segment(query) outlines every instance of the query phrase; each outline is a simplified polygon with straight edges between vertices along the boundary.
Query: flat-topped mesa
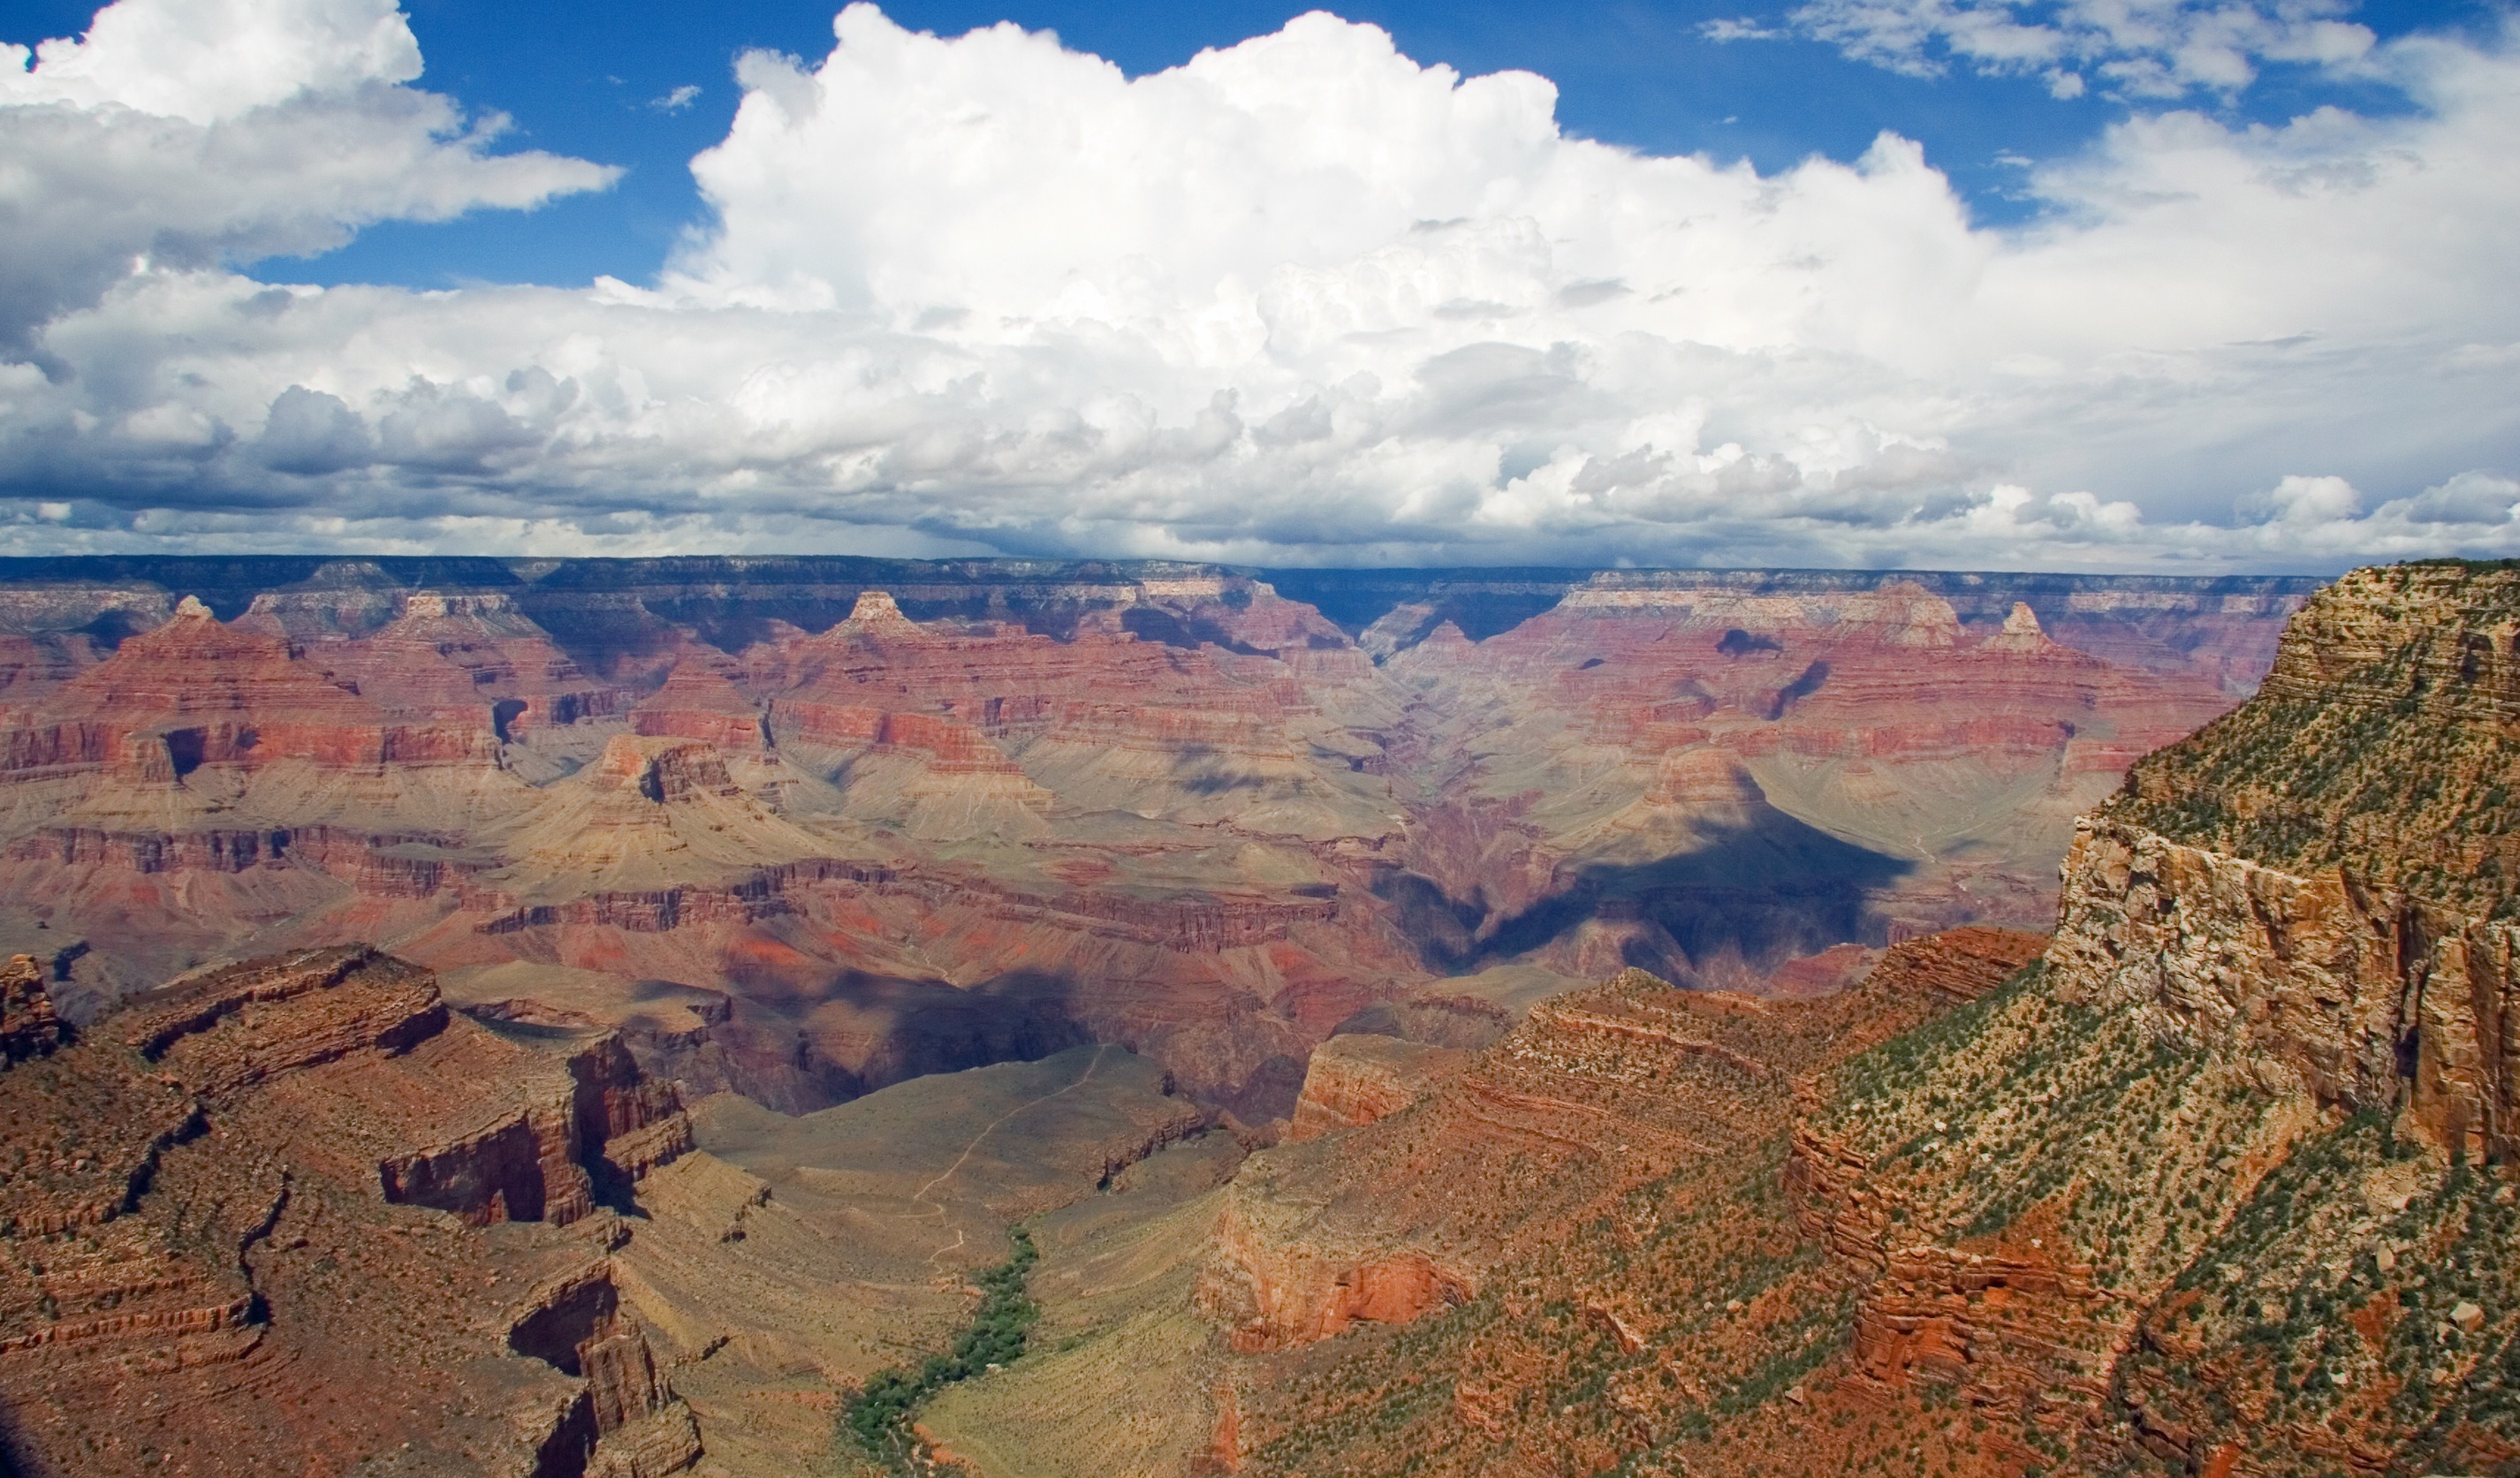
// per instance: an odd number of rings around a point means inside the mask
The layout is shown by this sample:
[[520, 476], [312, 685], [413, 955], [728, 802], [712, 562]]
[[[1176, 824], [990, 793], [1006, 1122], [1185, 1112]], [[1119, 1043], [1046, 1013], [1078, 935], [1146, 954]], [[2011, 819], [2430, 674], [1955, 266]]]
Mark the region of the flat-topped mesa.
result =
[[598, 784], [632, 791], [659, 805], [682, 803], [706, 795], [735, 798], [743, 792], [729, 775], [724, 756], [709, 741], [695, 739], [651, 739], [639, 736], [615, 735], [592, 768]]
[[859, 594], [849, 616], [832, 629], [832, 635], [860, 638], [873, 641], [915, 640], [924, 635], [921, 627], [902, 612], [892, 595], [885, 591], [868, 590]]
[[362, 946], [341, 946], [215, 969], [140, 996], [111, 1022], [111, 1032], [168, 1077], [204, 1096], [227, 1095], [268, 1080], [366, 1052], [397, 1056], [445, 1030], [451, 1018], [428, 972]]
[[2405, 1095], [2418, 1124], [2452, 1146], [2495, 1159], [2520, 1152], [2520, 1048], [2503, 1025], [2520, 1006], [2520, 755], [2506, 729], [2520, 709], [2520, 568], [2439, 563], [2356, 571], [2318, 596], [2293, 619], [2268, 685], [2251, 702], [2138, 765], [2116, 799], [2081, 825], [2065, 867], [2065, 902], [2052, 961], [2063, 992], [2145, 1009], [2195, 1044], [2251, 1055], [2327, 1102], [2385, 1109]]
[[1828, 640], [1909, 649], [1942, 649], [1959, 645], [1960, 619], [1950, 602], [1911, 580], [1895, 580], [1874, 588], [1821, 592], [1760, 593], [1714, 588], [1672, 588], [1659, 584], [1637, 584], [1615, 574], [1601, 574], [1587, 585], [1568, 592], [1552, 615], [1594, 616], [1650, 613], [1709, 631], [1739, 629], [1752, 636], [1794, 630], [1826, 633]]
[[156, 778], [161, 766], [148, 743], [126, 755], [123, 741], [134, 733], [160, 734], [167, 753], [163, 765], [181, 775], [202, 764], [237, 764], [251, 769], [293, 758], [325, 766], [375, 770], [389, 764], [496, 763], [496, 748], [486, 725], [395, 721], [353, 688], [328, 681], [286, 637], [222, 624], [199, 599], [187, 596], [164, 625], [123, 643], [111, 658], [87, 670], [0, 730], [0, 771], [131, 764], [143, 778]]

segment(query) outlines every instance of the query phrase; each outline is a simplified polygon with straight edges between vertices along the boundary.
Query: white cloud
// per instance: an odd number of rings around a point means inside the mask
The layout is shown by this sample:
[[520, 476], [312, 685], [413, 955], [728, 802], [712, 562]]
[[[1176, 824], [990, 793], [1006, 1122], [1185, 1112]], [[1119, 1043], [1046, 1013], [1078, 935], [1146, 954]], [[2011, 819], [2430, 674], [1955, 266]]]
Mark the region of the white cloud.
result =
[[2112, 91], [2131, 97], [2175, 99], [2194, 92], [2232, 93], [2248, 86], [2266, 62], [2306, 64], [2339, 69], [2362, 62], [2376, 42], [2369, 28], [2338, 19], [2353, 10], [2352, 0], [1810, 0], [1790, 13], [1790, 32], [1763, 31], [1747, 26], [1717, 40], [1797, 33], [1835, 45], [1848, 57], [1912, 76], [1940, 75], [1955, 64], [1987, 74], [2040, 74], [2059, 100], [2082, 96], [2088, 84], [2081, 68], [2092, 69]]
[[676, 87], [650, 102], [649, 107], [656, 111], [670, 113], [680, 112], [690, 107], [700, 96], [702, 89], [695, 84], [685, 84]]
[[[948, 40], [911, 33], [856, 5], [820, 63], [750, 55], [730, 135], [694, 165], [715, 216], [655, 286], [446, 292], [269, 288], [189, 255], [117, 270], [88, 305], [51, 312], [31, 344], [48, 370], [0, 364], [0, 491], [24, 500], [0, 548], [832, 549], [894, 553], [1077, 553], [1290, 560], [1834, 563], [2119, 568], [2324, 567], [2396, 552], [2520, 553], [2506, 494], [2519, 437], [2520, 62], [2509, 43], [2401, 42], [2365, 59], [2417, 106], [2387, 118], [2321, 110], [2281, 128], [2235, 128], [2187, 112], [2129, 119], [2084, 157], [2029, 173], [2052, 215], [2019, 233], [1980, 231], [1915, 144], [1886, 134], [1853, 165], [1815, 159], [1774, 176], [1701, 157], [1655, 158], [1561, 135], [1550, 83], [1523, 72], [1468, 79], [1402, 58], [1381, 31], [1321, 16], [1140, 79], [1010, 25]], [[462, 180], [500, 161], [435, 139]], [[217, 218], [212, 204], [160, 194], [149, 208]], [[282, 200], [284, 180], [239, 172], [243, 195]]]
[[85, 37], [0, 49], [0, 353], [22, 344], [27, 332], [61, 311], [85, 305], [139, 259], [182, 267], [311, 252], [342, 244], [358, 226], [384, 219], [445, 219], [476, 206], [519, 207], [607, 183], [614, 171], [539, 153], [491, 155], [503, 119], [466, 120], [446, 99], [402, 85], [421, 73], [420, 50], [392, 0], [122, 0], [100, 11]]
[[1754, 17], [1717, 19], [1702, 22], [1697, 29], [1705, 39], [1720, 44], [1745, 40], [1772, 40], [1788, 38], [1793, 32], [1761, 24]]

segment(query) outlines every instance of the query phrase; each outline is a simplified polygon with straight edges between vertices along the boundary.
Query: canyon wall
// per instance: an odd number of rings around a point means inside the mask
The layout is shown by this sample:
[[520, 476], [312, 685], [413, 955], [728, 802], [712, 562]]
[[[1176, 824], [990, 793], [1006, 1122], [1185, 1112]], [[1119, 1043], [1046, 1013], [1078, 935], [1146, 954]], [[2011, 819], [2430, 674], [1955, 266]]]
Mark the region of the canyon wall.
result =
[[[614, 1256], [633, 1234], [621, 1218], [640, 1183], [690, 1148], [690, 1126], [671, 1085], [647, 1080], [607, 1033], [502, 1037], [447, 1010], [428, 972], [358, 946], [248, 962], [173, 983], [73, 1032], [57, 1032], [0, 1074], [0, 1450], [13, 1473], [239, 1472], [240, 1454], [292, 1472], [343, 1473], [380, 1460], [399, 1471], [664, 1478], [699, 1457], [697, 1428], [617, 1293]], [[1, 970], [11, 1023], [43, 1020], [40, 966], [22, 955]]]
[[[2149, 756], [2073, 827], [2052, 941], [1970, 927], [1893, 944], [1852, 990], [1763, 999], [1671, 990], [1641, 972], [1532, 1006], [1525, 1021], [1438, 1079], [1404, 1089], [1372, 1054], [1327, 1049], [1303, 1138], [1253, 1157], [1219, 1195], [1192, 1303], [1210, 1322], [1210, 1356], [1177, 1397], [1209, 1465], [1257, 1474], [1369, 1470], [1402, 1453], [1421, 1471], [2366, 1474], [2509, 1471], [2520, 1459], [2520, 1189], [2511, 1183], [2511, 907], [2505, 869], [2520, 571], [2434, 563], [2357, 573], [2318, 597], [2293, 620], [2264, 694]], [[1391, 659], [1464, 661], [1513, 649], [1434, 638]], [[1119, 1359], [1131, 1335], [1115, 1332], [1039, 1375]], [[1857, 616], [1939, 650], [1912, 610]], [[985, 1431], [986, 1395], [975, 1391], [958, 1419]]]
[[[1585, 980], [1636, 964], [1681, 983], [1760, 993], [1841, 979], [1858, 950], [1961, 923], [2044, 924], [2071, 825], [2138, 754], [2221, 712], [2254, 678], [2303, 582], [1556, 572], [1285, 573], [1326, 605], [1291, 600], [1249, 570], [1167, 563], [731, 559], [634, 560], [330, 560], [270, 559], [0, 562], [0, 631], [24, 645], [0, 699], [0, 944], [43, 961], [53, 1000], [75, 1020], [184, 969], [276, 949], [375, 941], [438, 970], [458, 1004], [615, 1025], [648, 1069], [791, 1110], [822, 1106], [919, 1074], [1109, 1041], [1156, 1055], [1201, 1099], [1257, 1124], [1292, 1114], [1316, 1045], [1440, 978], [1509, 966]], [[642, 1002], [697, 990], [724, 1004], [674, 1032], [648, 1031]]]

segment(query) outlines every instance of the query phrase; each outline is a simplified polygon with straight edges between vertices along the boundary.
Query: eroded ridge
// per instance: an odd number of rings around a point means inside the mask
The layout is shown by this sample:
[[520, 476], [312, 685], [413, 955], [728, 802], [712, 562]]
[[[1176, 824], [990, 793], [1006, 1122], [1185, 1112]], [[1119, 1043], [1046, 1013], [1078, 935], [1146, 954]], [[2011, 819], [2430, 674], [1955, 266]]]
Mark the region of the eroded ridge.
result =
[[[2513, 571], [2438, 564], [2362, 573], [2318, 598], [2293, 624], [2265, 696], [2138, 766], [2123, 792], [2078, 827], [2054, 941], [2028, 969], [1947, 935], [1930, 963], [1894, 951], [1854, 996], [1905, 979], [1939, 1008], [1800, 1069], [1764, 1143], [1647, 1178], [1521, 1260], [1491, 1264], [1472, 1298], [1341, 1352], [1332, 1340], [1236, 1388], [1239, 1457], [1251, 1471], [1328, 1471], [1405, 1445], [1428, 1471], [1472, 1471], [1555, 1451], [1639, 1472], [1797, 1470], [2286, 1473], [2492, 1471], [2520, 1460], [2520, 1283], [2507, 1248], [2520, 1217], [2510, 1173], [2512, 961], [2502, 852]], [[1678, 1021], [1632, 1019], [1614, 992], [1556, 1001], [1460, 1080], [1466, 1091], [1501, 1057], [1572, 1062], [1563, 1035], [1599, 1017], [1630, 1053], [1682, 1050]], [[1595, 1100], [1524, 1089], [1515, 1101], [1566, 1165], [1607, 1159], [1637, 1137]], [[1303, 1193], [1290, 1182], [1270, 1215], [1392, 1226], [1398, 1197]], [[1348, 1156], [1372, 1165], [1441, 1096], [1345, 1134]], [[1758, 1102], [1762, 1075], [1699, 1047], [1691, 1058], [1737, 1079], [1736, 1102]], [[1932, 983], [1972, 955], [1985, 972], [1958, 990]], [[1778, 1058], [1700, 1030], [1757, 1064]]]
[[[616, 1291], [613, 1256], [629, 1232], [618, 1215], [640, 1179], [689, 1147], [690, 1130], [672, 1087], [645, 1079], [613, 1037], [596, 1032], [506, 1039], [446, 1009], [428, 971], [357, 946], [228, 965], [149, 994], [42, 1053], [15, 1053], [0, 1086], [0, 1444], [14, 1472], [343, 1472], [375, 1459], [406, 1472], [664, 1475], [698, 1456], [697, 1431]], [[10, 1030], [47, 1020], [41, 971], [22, 956], [5, 972]]]
[[[1400, 1008], [1437, 979], [1504, 966], [1591, 981], [1637, 963], [1680, 984], [1753, 992], [1837, 989], [1882, 944], [1961, 922], [2045, 925], [2071, 827], [2138, 755], [2226, 709], [2253, 685], [2304, 582], [1745, 572], [1285, 575], [1300, 601], [1255, 571], [1151, 561], [636, 560], [251, 560], [39, 562], [0, 570], [0, 944], [42, 960], [58, 1008], [81, 1021], [195, 963], [333, 943], [381, 942], [433, 970], [458, 1008], [528, 1003], [616, 1026], [650, 1071], [801, 1113], [913, 1077], [1113, 1041], [1155, 1055], [1201, 1101], [1256, 1125], [1291, 1115], [1310, 1052], [1363, 1012]], [[689, 1029], [652, 1030], [642, 1007], [658, 981], [719, 998]]]

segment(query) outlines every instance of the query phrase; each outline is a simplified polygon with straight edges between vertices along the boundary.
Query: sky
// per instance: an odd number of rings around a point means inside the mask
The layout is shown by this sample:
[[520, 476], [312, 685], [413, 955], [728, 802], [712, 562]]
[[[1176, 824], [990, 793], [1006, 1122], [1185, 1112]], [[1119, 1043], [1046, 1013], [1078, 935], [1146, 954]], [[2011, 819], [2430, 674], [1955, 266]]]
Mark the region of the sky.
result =
[[1658, 5], [898, 4], [503, 5], [447, 0], [123, 0], [103, 9], [20, 0], [0, 22], [0, 553], [323, 551], [620, 554], [741, 552], [1157, 557], [1282, 564], [1652, 564], [2317, 572], [2422, 554], [2520, 557], [2520, 22], [2484, 0], [1738, 0]]

